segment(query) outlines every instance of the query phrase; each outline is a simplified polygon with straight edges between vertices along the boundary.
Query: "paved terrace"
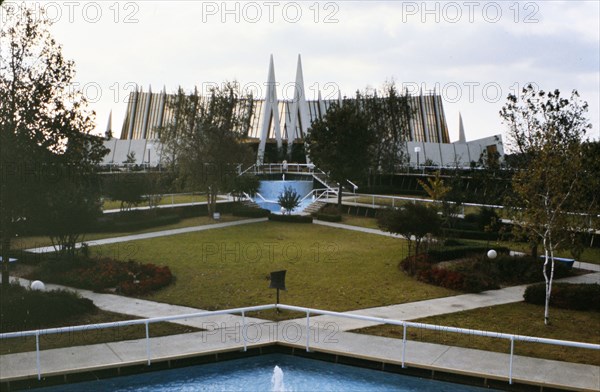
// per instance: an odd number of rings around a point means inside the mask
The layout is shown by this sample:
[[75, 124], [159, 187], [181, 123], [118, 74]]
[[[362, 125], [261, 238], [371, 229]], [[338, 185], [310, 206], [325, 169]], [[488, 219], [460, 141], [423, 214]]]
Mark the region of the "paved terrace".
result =
[[[325, 316], [310, 317], [311, 349], [394, 364], [401, 363], [402, 340], [356, 334], [347, 331], [379, 324], [375, 322]], [[179, 324], [207, 329], [207, 331], [151, 339], [151, 350], [153, 361], [157, 361], [231, 350], [238, 351], [243, 348], [240, 330], [242, 325], [242, 317], [235, 315], [222, 315], [180, 320]], [[406, 348], [406, 361], [409, 366], [453, 372], [486, 378], [506, 380], [508, 376], [509, 355], [463, 348], [409, 341]], [[138, 340], [42, 351], [40, 357], [42, 374], [46, 376], [147, 363], [145, 340]], [[399, 320], [411, 320], [429, 316], [521, 301], [525, 285], [479, 293], [352, 311], [346, 313]], [[514, 381], [579, 390], [600, 390], [600, 367], [521, 357], [515, 357], [513, 375]], [[84, 297], [91, 299], [101, 309], [146, 318], [195, 313], [204, 310], [76, 289]], [[302, 318], [279, 323], [246, 317], [244, 321], [258, 332], [248, 347], [258, 347], [275, 343], [303, 348], [306, 340], [306, 319]], [[0, 382], [37, 377], [35, 352], [6, 355], [0, 357]], [[94, 241], [93, 245], [128, 241], [263, 221], [263, 218], [165, 231]], [[591, 274], [567, 278], [561, 281], [600, 283], [600, 266], [580, 262], [576, 267], [597, 271]], [[314, 221], [315, 223], [345, 229], [355, 230], [372, 234], [390, 235], [378, 230], [327, 222]], [[319, 328], [334, 322], [335, 330]], [[47, 289], [64, 288], [63, 286], [47, 284]], [[29, 285], [28, 280], [20, 279], [20, 284]]]

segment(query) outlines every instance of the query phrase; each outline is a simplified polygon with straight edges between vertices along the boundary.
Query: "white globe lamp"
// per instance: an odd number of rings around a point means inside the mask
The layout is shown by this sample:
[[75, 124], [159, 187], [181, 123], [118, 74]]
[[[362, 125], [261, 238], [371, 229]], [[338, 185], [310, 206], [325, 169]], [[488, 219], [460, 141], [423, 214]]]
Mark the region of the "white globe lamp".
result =
[[35, 291], [44, 291], [45, 289], [45, 285], [42, 281], [36, 280], [31, 283], [30, 288]]
[[495, 259], [497, 256], [497, 251], [496, 251], [493, 249], [492, 249], [487, 252], [487, 257], [490, 259]]

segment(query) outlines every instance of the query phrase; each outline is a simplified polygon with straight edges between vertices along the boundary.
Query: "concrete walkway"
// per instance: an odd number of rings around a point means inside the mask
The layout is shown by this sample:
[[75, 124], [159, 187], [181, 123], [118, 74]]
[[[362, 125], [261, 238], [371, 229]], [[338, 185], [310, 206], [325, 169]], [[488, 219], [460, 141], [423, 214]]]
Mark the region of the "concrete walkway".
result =
[[[109, 238], [93, 240], [84, 242], [89, 246], [94, 246], [112, 244], [131, 241], [148, 239], [175, 235], [188, 233], [235, 226], [255, 223], [267, 221], [267, 218], [256, 218], [252, 219], [247, 219], [236, 221], [211, 224], [174, 229], [138, 234]], [[26, 249], [27, 252], [38, 253], [45, 253], [54, 252], [55, 248], [51, 246]], [[76, 248], [81, 247], [82, 243], [77, 243]]]
[[[53, 284], [45, 284], [47, 291], [60, 289], [65, 290], [74, 291], [78, 293], [84, 298], [91, 299], [100, 310], [129, 315], [136, 317], [143, 318], [161, 317], [199, 313], [208, 311], [202, 309], [157, 302], [111, 294], [96, 293], [92, 291], [74, 288]], [[185, 319], [173, 321], [173, 323], [189, 326], [201, 329], [227, 328], [241, 324], [241, 316], [233, 315], [220, 315], [208, 317]], [[31, 282], [27, 279], [10, 277], [12, 282], [17, 282], [25, 287], [29, 287]], [[265, 320], [246, 317], [246, 322], [265, 322]]]
[[[406, 321], [486, 307], [501, 305], [523, 301], [523, 295], [527, 285], [520, 285], [473, 294], [467, 294], [393, 305], [349, 311], [344, 313]], [[329, 323], [333, 323], [341, 331], [346, 331], [379, 325], [379, 323], [368, 321], [349, 319], [342, 319], [330, 316], [316, 316], [310, 318], [310, 324], [315, 327]], [[556, 282], [587, 283], [595, 283], [600, 284], [600, 272], [554, 280]], [[301, 324], [306, 324], [306, 317], [293, 320]]]
[[[326, 316], [310, 317], [312, 336], [311, 346], [327, 352], [335, 352], [398, 363], [402, 344], [399, 340], [349, 333], [345, 331], [377, 325], [377, 323]], [[152, 358], [161, 358], [179, 356], [216, 350], [239, 349], [242, 343], [240, 330], [241, 316], [225, 315], [176, 321], [180, 324], [208, 330], [192, 334], [178, 335], [152, 339]], [[521, 301], [526, 285], [474, 294], [468, 294], [403, 304], [356, 310], [346, 313], [401, 320], [412, 320], [430, 316]], [[485, 374], [489, 377], [506, 378], [508, 355], [411, 341], [407, 346], [407, 361], [412, 364], [433, 368], [449, 369], [468, 374]], [[121, 364], [142, 363], [147, 361], [144, 340], [42, 351], [41, 357], [43, 373], [48, 375], [77, 369], [105, 367], [109, 364]], [[524, 381], [591, 390], [600, 390], [600, 367], [572, 364], [515, 356], [515, 378]], [[76, 289], [84, 297], [92, 300], [101, 309], [144, 318], [195, 313], [204, 310]], [[302, 318], [279, 323], [247, 317], [244, 322], [254, 324], [261, 332], [261, 336], [251, 344], [257, 346], [273, 343], [301, 346], [307, 339], [294, 335], [293, 340], [289, 335], [291, 328], [306, 334], [306, 319]], [[35, 355], [29, 353], [0, 356], [0, 381], [35, 376]], [[266, 221], [261, 218], [127, 236], [94, 241], [90, 246], [137, 240]], [[316, 224], [379, 235], [394, 236], [379, 230], [315, 220]], [[600, 272], [562, 279], [557, 281], [600, 283]], [[600, 271], [600, 266], [581, 262], [577, 267]], [[47, 289], [64, 288], [58, 285], [47, 284]], [[18, 279], [22, 285], [30, 285], [25, 279]], [[334, 341], [325, 337], [331, 337], [330, 331], [336, 335]], [[31, 251], [42, 252], [44, 248], [37, 248]], [[320, 331], [320, 337], [315, 337], [315, 331]], [[214, 331], [227, 331], [224, 335]], [[196, 344], [200, 338], [202, 345]]]
[[[153, 363], [194, 356], [243, 350], [245, 335], [249, 349], [278, 344], [305, 352], [307, 339], [312, 351], [375, 361], [379, 369], [401, 364], [403, 351], [405, 351], [405, 364], [410, 368], [424, 368], [420, 375], [427, 377], [438, 371], [456, 373], [488, 380], [501, 380], [502, 385], [508, 383], [510, 358], [508, 354], [455, 347], [409, 340], [404, 348], [401, 339], [396, 339], [331, 330], [310, 328], [308, 335], [306, 326], [292, 321], [276, 323], [268, 322], [249, 325], [247, 329], [231, 328], [152, 338], [149, 344], [144, 339], [40, 351], [40, 365], [42, 377], [87, 371], [94, 372], [109, 368], [121, 368], [134, 365], [146, 365], [150, 358]], [[556, 387], [572, 390], [596, 391], [600, 389], [600, 367], [525, 357], [514, 356], [512, 373], [513, 382], [542, 385], [546, 387]], [[37, 377], [36, 355], [32, 352], [7, 355], [0, 357], [0, 382], [4, 383], [17, 380]], [[160, 370], [166, 367], [158, 365]]]
[[[154, 207], [146, 206], [140, 206], [132, 207], [128, 210], [148, 210], [152, 208], [162, 208], [160, 209], [168, 208], [187, 207], [191, 206], [204, 205], [209, 204], [205, 201], [201, 202], [190, 202], [184, 203], [162, 204], [158, 205]], [[231, 197], [222, 195], [218, 195], [219, 199], [216, 200], [216, 203], [219, 204], [231, 203], [234, 199]], [[108, 214], [117, 213], [121, 212], [121, 209], [108, 209], [103, 211], [104, 214]]]

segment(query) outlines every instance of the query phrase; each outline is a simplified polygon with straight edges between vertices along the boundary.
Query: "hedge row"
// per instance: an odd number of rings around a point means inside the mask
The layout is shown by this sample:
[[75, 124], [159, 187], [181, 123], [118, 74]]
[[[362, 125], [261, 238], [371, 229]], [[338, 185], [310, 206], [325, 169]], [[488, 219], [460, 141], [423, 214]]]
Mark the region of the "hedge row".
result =
[[270, 214], [268, 218], [271, 221], [285, 222], [292, 223], [311, 223], [313, 222], [313, 218], [312, 216], [304, 215], [288, 215]]
[[43, 292], [30, 290], [13, 283], [0, 298], [0, 331], [5, 332], [43, 328], [58, 322], [62, 322], [67, 318], [95, 311], [96, 307], [91, 300], [83, 298], [71, 291], [59, 290]]
[[[487, 290], [497, 289], [502, 286], [536, 282], [542, 280], [543, 261], [529, 257], [513, 257], [506, 255], [499, 255], [495, 260], [489, 260], [485, 255], [479, 255], [441, 267], [438, 263], [426, 254], [408, 257], [401, 261], [399, 267], [409, 274], [424, 282], [455, 290], [470, 292], [479, 292]], [[566, 266], [559, 263], [555, 265], [555, 278], [561, 278], [569, 275], [569, 271]]]
[[316, 219], [329, 222], [341, 222], [342, 220], [342, 216], [338, 214], [316, 213]]
[[232, 213], [234, 216], [256, 218], [267, 217], [271, 214], [270, 210], [266, 209], [241, 206], [237, 206], [233, 208]]
[[477, 230], [455, 229], [444, 229], [444, 234], [449, 237], [459, 238], [463, 239], [482, 240], [490, 240], [488, 241], [497, 240], [501, 235], [497, 232], [488, 232]]
[[172, 215], [154, 216], [150, 215], [133, 220], [129, 219], [123, 219], [105, 220], [98, 222], [95, 226], [94, 231], [101, 232], [112, 232], [114, 231], [119, 232], [143, 230], [148, 228], [178, 223], [181, 219], [178, 215], [170, 214]]
[[172, 282], [173, 276], [168, 266], [163, 267], [152, 264], [144, 264], [133, 261], [122, 262], [109, 258], [89, 259], [83, 258], [73, 260], [51, 261], [45, 262], [39, 272], [41, 279], [66, 285], [100, 292], [110, 289], [114, 289], [118, 292], [127, 295], [142, 295], [166, 286]]
[[[460, 245], [456, 246], [445, 246], [428, 250], [427, 255], [432, 262], [438, 262], [463, 258], [474, 254], [485, 255], [490, 248], [489, 246], [469, 245]], [[505, 247], [494, 247], [498, 254], [507, 254], [511, 251]]]
[[[587, 310], [600, 311], [600, 284], [581, 284], [559, 283], [554, 283], [552, 289], [550, 300], [550, 305], [560, 308], [576, 310]], [[545, 284], [541, 283], [528, 286], [524, 294], [524, 298], [525, 302], [540, 305], [545, 305]]]

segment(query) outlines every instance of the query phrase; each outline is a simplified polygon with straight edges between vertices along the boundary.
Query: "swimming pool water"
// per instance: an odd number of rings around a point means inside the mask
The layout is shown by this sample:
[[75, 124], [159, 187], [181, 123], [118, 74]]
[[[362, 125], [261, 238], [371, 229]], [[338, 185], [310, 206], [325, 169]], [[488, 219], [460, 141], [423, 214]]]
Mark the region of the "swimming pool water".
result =
[[[291, 181], [287, 180], [281, 180], [279, 181], [261, 181], [258, 192], [266, 201], [257, 196], [254, 201], [262, 208], [268, 209], [272, 212], [279, 213], [281, 212], [281, 208], [277, 202], [279, 195], [283, 192], [285, 187], [291, 187], [302, 199], [311, 192], [313, 188], [313, 181], [301, 181], [295, 180]], [[292, 212], [296, 213], [301, 212], [312, 202], [311, 198], [307, 198]]]
[[272, 380], [275, 366], [280, 367], [283, 372], [283, 391], [289, 392], [312, 391], [366, 391], [370, 392], [389, 391], [477, 392], [485, 389], [402, 375], [280, 354], [269, 354], [260, 356], [176, 369], [74, 384], [64, 385], [41, 389], [46, 392], [103, 391], [139, 392], [204, 391], [273, 391]]

